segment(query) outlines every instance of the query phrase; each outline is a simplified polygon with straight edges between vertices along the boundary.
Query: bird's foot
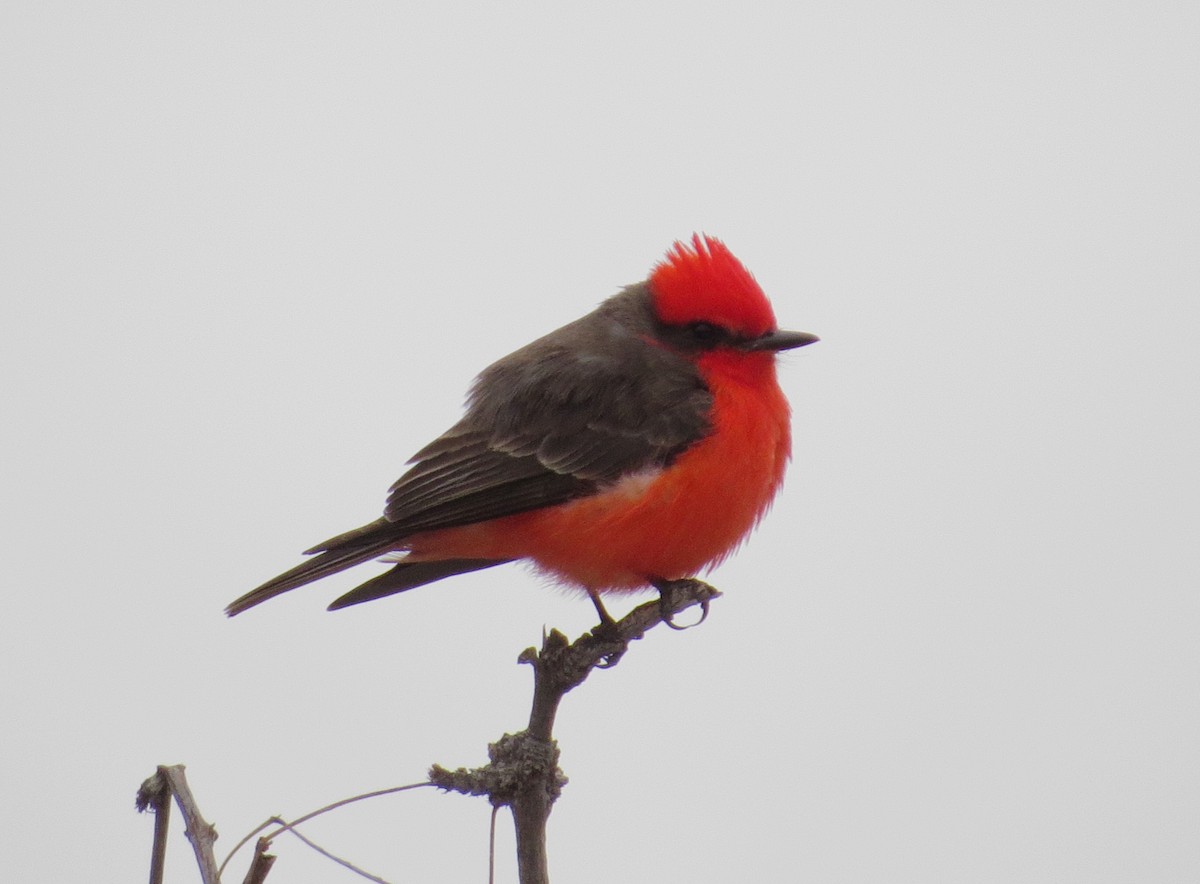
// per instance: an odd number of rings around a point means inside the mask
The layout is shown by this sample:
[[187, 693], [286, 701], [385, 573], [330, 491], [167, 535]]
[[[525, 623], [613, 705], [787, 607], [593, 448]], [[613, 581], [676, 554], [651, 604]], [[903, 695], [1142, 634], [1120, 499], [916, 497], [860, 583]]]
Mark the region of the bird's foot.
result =
[[651, 583], [658, 591], [660, 595], [659, 602], [662, 622], [672, 629], [682, 631], [698, 626], [706, 620], [709, 612], [709, 598], [700, 599], [701, 615], [695, 623], [682, 625], [674, 621], [673, 602], [672, 597], [676, 590], [685, 586], [689, 586], [696, 582], [691, 577], [678, 580], [653, 579]]

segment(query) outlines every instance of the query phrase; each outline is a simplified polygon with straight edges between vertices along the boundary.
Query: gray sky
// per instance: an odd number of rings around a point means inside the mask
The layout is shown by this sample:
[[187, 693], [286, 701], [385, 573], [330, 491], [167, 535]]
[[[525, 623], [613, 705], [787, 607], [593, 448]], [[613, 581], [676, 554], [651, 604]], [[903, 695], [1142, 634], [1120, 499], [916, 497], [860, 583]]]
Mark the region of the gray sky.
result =
[[[374, 518], [407, 457], [455, 420], [467, 382], [481, 367], [642, 277], [672, 241], [699, 229], [724, 238], [771, 295], [782, 325], [818, 333], [823, 343], [784, 357], [780, 377], [795, 409], [795, 461], [776, 509], [745, 549], [710, 578], [725, 594], [701, 629], [653, 636], [565, 701], [557, 729], [570, 782], [550, 822], [555, 881], [1179, 882], [1200, 880], [1200, 633], [1197, 90], [1200, 8], [1195, 3], [609, 4], [98, 4], [8, 3], [0, 14], [0, 185], [6, 613], [0, 621], [0, 825], [5, 875], [24, 880], [131, 881], [146, 874], [152, 822], [132, 812], [134, 790], [158, 763], [182, 762], [225, 850], [267, 815], [296, 815], [346, 795], [420, 779], [429, 764], [478, 765], [489, 741], [524, 724], [531, 677], [514, 659], [549, 624], [574, 634], [592, 625], [591, 607], [510, 566], [332, 615], [322, 609], [375, 565], [296, 592], [230, 623], [222, 605], [297, 560], [311, 543]], [[480, 800], [420, 793], [370, 802], [313, 824], [312, 837], [388, 880], [483, 881], [488, 809]], [[274, 876], [292, 883], [359, 880], [284, 838]], [[195, 875], [176, 819], [170, 880]], [[505, 820], [500, 880], [516, 880]]]

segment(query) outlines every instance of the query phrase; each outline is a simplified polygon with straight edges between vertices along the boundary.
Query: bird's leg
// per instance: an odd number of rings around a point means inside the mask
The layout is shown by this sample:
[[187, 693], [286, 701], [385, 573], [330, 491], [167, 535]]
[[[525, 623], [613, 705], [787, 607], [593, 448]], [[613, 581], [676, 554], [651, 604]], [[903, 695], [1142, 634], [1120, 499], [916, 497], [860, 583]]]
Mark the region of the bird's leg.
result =
[[603, 604], [598, 592], [594, 589], [588, 588], [586, 591], [594, 606], [599, 616], [601, 626], [605, 628], [611, 629], [616, 627], [616, 622], [607, 611]]
[[602, 641], [620, 644], [621, 648], [606, 656], [603, 662], [597, 664], [597, 668], [605, 669], [615, 665], [624, 653], [626, 641], [621, 636], [620, 629], [616, 621], [608, 612], [603, 604], [597, 591], [588, 587], [587, 592], [595, 607], [600, 619], [599, 625], [590, 631], [593, 636]]
[[663, 622], [670, 628], [681, 631], [697, 626], [705, 621], [709, 612], [709, 602], [707, 598], [700, 601], [701, 615], [697, 622], [689, 625], [680, 625], [674, 622], [673, 615], [668, 600], [675, 587], [680, 584], [694, 582], [688, 578], [680, 580], [669, 580], [658, 578], [651, 578], [650, 582], [660, 593], [660, 609]]

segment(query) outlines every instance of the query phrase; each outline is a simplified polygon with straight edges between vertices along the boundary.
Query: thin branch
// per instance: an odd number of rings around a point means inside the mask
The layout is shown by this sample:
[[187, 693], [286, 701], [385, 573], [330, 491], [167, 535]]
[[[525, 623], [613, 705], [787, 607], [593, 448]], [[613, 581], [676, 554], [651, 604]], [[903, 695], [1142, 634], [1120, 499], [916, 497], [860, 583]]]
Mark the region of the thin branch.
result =
[[377, 884], [390, 884], [384, 879], [374, 875], [325, 849], [291, 826], [287, 826], [280, 831], [286, 831], [301, 841], [310, 848], [343, 867]]
[[[300, 833], [296, 827], [320, 815], [359, 801], [432, 785], [429, 781], [398, 786], [361, 794], [338, 800], [301, 816], [289, 822], [277, 816], [267, 819], [240, 840], [222, 862], [219, 870], [222, 874], [226, 867], [239, 850], [263, 830], [273, 825], [281, 827], [259, 839], [252, 870], [259, 854], [270, 846], [271, 842], [282, 833], [289, 832], [317, 852], [370, 880], [387, 884], [383, 879], [377, 877], [328, 851]], [[272, 864], [275, 857], [271, 857]]]
[[213, 844], [217, 837], [216, 828], [203, 819], [186, 779], [184, 765], [159, 766], [159, 772], [166, 780], [185, 821], [185, 833], [192, 845], [204, 884], [220, 884], [219, 876], [213, 850]]
[[218, 871], [223, 875], [225, 870], [229, 863], [241, 848], [262, 831], [273, 824], [285, 825], [284, 821], [277, 817], [271, 817], [261, 823], [239, 841], [232, 849], [221, 864]]
[[[185, 824], [185, 834], [191, 843], [200, 871], [203, 884], [220, 884], [219, 872], [213, 854], [212, 846], [217, 837], [216, 829], [203, 819], [187, 782], [183, 765], [160, 765], [154, 776], [146, 780], [139, 789], [137, 800], [138, 809], [144, 811], [153, 805], [156, 813], [156, 829], [155, 854], [152, 858], [151, 883], [158, 884], [162, 881], [163, 860], [157, 856], [159, 850], [164, 849], [167, 827], [167, 802], [172, 795], [184, 818]], [[160, 831], [164, 847], [159, 847]]]
[[497, 817], [499, 810], [499, 806], [493, 805], [490, 817], [488, 849], [488, 884], [495, 884], [496, 832]]
[[155, 816], [155, 824], [149, 880], [150, 884], [162, 884], [164, 877], [166, 849], [169, 830], [171, 799], [170, 792], [164, 780], [156, 773], [144, 781], [139, 789], [136, 801], [137, 808], [141, 813], [151, 809]]
[[[397, 787], [391, 787], [362, 794], [339, 800], [303, 815], [290, 822], [280, 822], [281, 830], [292, 829], [316, 817], [325, 813], [359, 801], [410, 790], [427, 787], [433, 784], [426, 782], [420, 782]], [[273, 837], [280, 833], [277, 832], [268, 837]]]
[[243, 884], [263, 884], [267, 875], [277, 859], [277, 856], [266, 852], [270, 845], [270, 840], [266, 838], [259, 838], [256, 844], [255, 852], [250, 866], [243, 880]]

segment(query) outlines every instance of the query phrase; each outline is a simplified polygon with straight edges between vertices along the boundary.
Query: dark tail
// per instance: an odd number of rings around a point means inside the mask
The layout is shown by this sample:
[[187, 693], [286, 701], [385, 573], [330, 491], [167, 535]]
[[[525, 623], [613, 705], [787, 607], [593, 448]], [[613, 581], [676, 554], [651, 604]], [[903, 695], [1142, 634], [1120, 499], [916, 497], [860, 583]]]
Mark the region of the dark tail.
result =
[[[266, 582], [229, 604], [224, 611], [229, 616], [234, 616], [285, 592], [394, 551], [403, 535], [398, 536], [392, 523], [382, 519], [338, 536], [309, 550], [306, 554], [316, 554], [312, 558]], [[456, 574], [482, 569], [504, 563], [498, 560], [476, 559], [453, 559], [442, 561], [399, 563], [389, 571], [365, 583], [336, 600], [328, 609], [333, 610], [399, 592]]]
[[389, 540], [352, 548], [326, 551], [264, 583], [226, 606], [225, 613], [229, 616], [233, 616], [290, 590], [378, 557], [392, 550], [395, 543]]
[[366, 582], [340, 597], [328, 606], [328, 610], [336, 610], [401, 592], [451, 576], [497, 566], [510, 560], [472, 559], [449, 559], [440, 561], [400, 562], [388, 571]]

